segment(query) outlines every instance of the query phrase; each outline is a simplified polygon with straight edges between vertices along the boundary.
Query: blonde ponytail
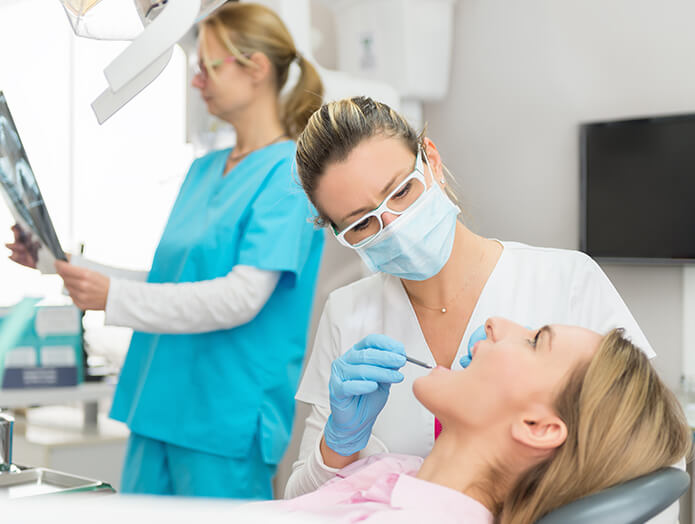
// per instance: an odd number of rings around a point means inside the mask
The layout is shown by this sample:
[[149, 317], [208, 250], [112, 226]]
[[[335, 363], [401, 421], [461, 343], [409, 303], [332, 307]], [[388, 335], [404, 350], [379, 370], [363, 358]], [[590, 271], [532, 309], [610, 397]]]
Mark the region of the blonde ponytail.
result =
[[301, 133], [312, 113], [322, 105], [323, 85], [315, 68], [303, 57], [299, 54], [288, 30], [277, 14], [263, 5], [243, 2], [244, 3], [229, 3], [217, 10], [202, 22], [201, 32], [210, 29], [226, 49], [243, 65], [252, 66], [253, 62], [247, 57], [256, 52], [264, 53], [273, 66], [279, 95], [287, 81], [291, 64], [297, 62], [301, 72], [297, 84], [285, 99], [281, 101], [281, 120], [288, 136], [294, 139]]
[[297, 83], [284, 101], [282, 115], [283, 124], [289, 136], [296, 139], [306, 126], [309, 119], [313, 113], [321, 107], [323, 96], [323, 86], [318, 73], [314, 66], [300, 54], [296, 54], [296, 60], [301, 72]]

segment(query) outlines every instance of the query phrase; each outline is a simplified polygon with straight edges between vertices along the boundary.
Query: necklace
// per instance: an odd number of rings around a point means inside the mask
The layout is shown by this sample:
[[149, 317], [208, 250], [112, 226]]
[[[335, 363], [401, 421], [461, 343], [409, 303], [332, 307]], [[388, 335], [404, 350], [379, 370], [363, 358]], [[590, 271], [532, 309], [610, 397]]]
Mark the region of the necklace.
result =
[[[446, 306], [434, 307], [425, 304], [413, 295], [409, 294], [406, 289], [406, 293], [407, 293], [411, 300], [420, 306], [434, 311], [438, 311], [443, 314], [447, 313], [448, 310]], [[464, 285], [449, 303], [449, 307], [453, 306], [463, 293], [463, 292], [468, 286], [468, 280]]]
[[238, 162], [239, 161], [247, 156], [251, 153], [264, 148], [277, 142], [282, 138], [286, 137], [286, 133], [282, 133], [269, 142], [261, 146], [238, 155], [230, 154], [228, 158], [228, 163]]
[[[448, 308], [446, 304], [438, 307], [430, 306], [424, 303], [419, 299], [409, 293], [405, 287], [406, 293], [414, 303], [420, 306], [434, 311], [438, 311], [443, 314], [447, 313], [448, 309], [454, 305], [462, 295], [464, 291], [468, 288], [470, 284], [477, 276], [478, 272], [468, 274], [468, 278], [467, 278], [458, 292], [449, 302]], [[483, 250], [479, 258], [478, 264], [483, 265], [485, 258], [485, 251]]]

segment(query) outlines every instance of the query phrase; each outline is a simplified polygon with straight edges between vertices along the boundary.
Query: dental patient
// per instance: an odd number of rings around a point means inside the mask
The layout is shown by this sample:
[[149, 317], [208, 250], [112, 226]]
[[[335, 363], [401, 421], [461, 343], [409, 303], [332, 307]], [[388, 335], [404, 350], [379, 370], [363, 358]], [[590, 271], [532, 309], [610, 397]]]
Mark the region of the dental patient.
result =
[[440, 420], [444, 428], [427, 458], [387, 454], [369, 456], [339, 471], [336, 477], [314, 492], [290, 500], [262, 503], [278, 509], [315, 515], [320, 521], [356, 522], [505, 523], [531, 523], [547, 513], [574, 500], [677, 462], [690, 452], [691, 431], [673, 394], [664, 386], [644, 354], [616, 330], [604, 336], [583, 328], [555, 325], [532, 331], [504, 319], [490, 319], [486, 324], [487, 338], [474, 345], [472, 363], [460, 372], [439, 368], [414, 381], [413, 390], [416, 398]]

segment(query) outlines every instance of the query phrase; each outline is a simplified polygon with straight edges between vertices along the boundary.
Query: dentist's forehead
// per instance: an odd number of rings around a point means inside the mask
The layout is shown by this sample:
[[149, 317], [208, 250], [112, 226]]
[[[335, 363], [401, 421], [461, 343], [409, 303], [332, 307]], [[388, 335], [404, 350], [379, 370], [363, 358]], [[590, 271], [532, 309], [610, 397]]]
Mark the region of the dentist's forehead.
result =
[[359, 209], [371, 206], [372, 209], [380, 203], [385, 183], [398, 174], [406, 174], [412, 167], [413, 154], [401, 140], [391, 137], [375, 136], [360, 143], [352, 150], [345, 160], [329, 164], [319, 181], [315, 195], [317, 203], [324, 213], [334, 222], [339, 222], [342, 218]]

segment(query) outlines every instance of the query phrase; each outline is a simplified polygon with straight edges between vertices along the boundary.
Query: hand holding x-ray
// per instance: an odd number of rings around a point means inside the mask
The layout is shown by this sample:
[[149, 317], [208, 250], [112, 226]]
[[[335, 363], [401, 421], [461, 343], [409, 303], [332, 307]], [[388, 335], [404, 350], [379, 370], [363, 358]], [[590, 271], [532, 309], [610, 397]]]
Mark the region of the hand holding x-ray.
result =
[[0, 90], [0, 193], [6, 202], [17, 224], [14, 226], [15, 241], [7, 246], [12, 250], [11, 259], [30, 267], [37, 267], [44, 272], [55, 272], [54, 265], [55, 260], [66, 260], [66, 256], [62, 249], [26, 154], [3, 94]]
[[25, 232], [18, 223], [11, 227], [14, 234], [14, 243], [4, 244], [11, 252], [9, 258], [18, 264], [35, 269], [37, 265], [38, 253], [41, 246], [39, 241], [34, 238], [30, 232]]

